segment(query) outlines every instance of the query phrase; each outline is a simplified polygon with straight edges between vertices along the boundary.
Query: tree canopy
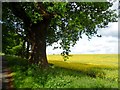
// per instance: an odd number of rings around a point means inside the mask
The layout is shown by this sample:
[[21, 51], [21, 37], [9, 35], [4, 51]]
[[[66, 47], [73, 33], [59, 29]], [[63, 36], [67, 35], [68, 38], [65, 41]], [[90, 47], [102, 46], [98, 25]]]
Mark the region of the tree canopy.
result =
[[[3, 35], [6, 39], [3, 40], [3, 44], [7, 47], [4, 48], [4, 52], [5, 52], [7, 48], [8, 50], [6, 42], [10, 42], [12, 43], [11, 44], [9, 43], [9, 48], [11, 48], [14, 46], [16, 47], [18, 44], [22, 49], [21, 45], [25, 47], [24, 48], [23, 50], [27, 50], [24, 52], [28, 52], [30, 48], [32, 52], [30, 56], [32, 61], [36, 62], [37, 63], [40, 61], [42, 64], [42, 58], [40, 57], [46, 57], [46, 46], [51, 45], [55, 42], [61, 41], [60, 42], [61, 47], [54, 47], [57, 48], [62, 48], [63, 50], [62, 55], [66, 58], [69, 54], [70, 50], [70, 46], [74, 46], [79, 39], [80, 37], [81, 39], [83, 34], [87, 35], [90, 40], [92, 36], [96, 35], [99, 37], [98, 33], [97, 35], [98, 28], [106, 28], [109, 22], [116, 22], [117, 20], [117, 15], [115, 14], [115, 10], [111, 10], [110, 7], [112, 7], [113, 3], [107, 2], [5, 2], [7, 3], [3, 3]], [[29, 42], [28, 46], [28, 49], [24, 42]], [[14, 37], [14, 39], [8, 40], [9, 36], [10, 38]], [[11, 42], [13, 40], [15, 42], [14, 43]], [[43, 58], [43, 62], [44, 60], [46, 58]]]

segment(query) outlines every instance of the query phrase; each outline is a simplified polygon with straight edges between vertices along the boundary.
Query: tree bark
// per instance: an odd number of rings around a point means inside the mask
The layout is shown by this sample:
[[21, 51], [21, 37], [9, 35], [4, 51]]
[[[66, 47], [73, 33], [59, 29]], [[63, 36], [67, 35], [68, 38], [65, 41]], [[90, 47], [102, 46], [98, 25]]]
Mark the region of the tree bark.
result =
[[31, 51], [32, 50], [31, 54], [29, 58], [29, 62], [35, 64], [40, 65], [42, 67], [48, 67], [48, 63], [46, 53], [46, 37], [47, 29], [49, 25], [49, 20], [44, 19], [44, 20], [41, 21], [36, 24], [33, 24], [31, 27], [31, 35], [28, 35], [31, 37], [29, 37], [31, 41], [32, 45]]
[[29, 52], [30, 44], [27, 40], [26, 42], [26, 46], [27, 44], [26, 49], [26, 59], [30, 58], [29, 57]]

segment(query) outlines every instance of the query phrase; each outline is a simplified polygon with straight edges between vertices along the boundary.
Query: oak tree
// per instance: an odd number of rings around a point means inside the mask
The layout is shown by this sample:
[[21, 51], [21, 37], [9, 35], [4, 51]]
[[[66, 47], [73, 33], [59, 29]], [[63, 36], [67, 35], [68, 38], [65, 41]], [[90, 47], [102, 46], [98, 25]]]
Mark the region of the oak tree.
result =
[[115, 14], [115, 10], [111, 10], [110, 8], [113, 4], [109, 2], [5, 2], [7, 3], [3, 3], [3, 25], [10, 26], [16, 30], [23, 32], [24, 33], [17, 33], [19, 34], [26, 38], [26, 40], [30, 43], [31, 49], [31, 53], [29, 57], [29, 62], [36, 64], [40, 64], [43, 68], [44, 67], [48, 66], [48, 63], [46, 55], [46, 46], [51, 45], [55, 42], [59, 41], [61, 46], [59, 47], [54, 47], [57, 48], [62, 48], [63, 50], [62, 55], [66, 58], [69, 54], [70, 50], [70, 46], [74, 46], [79, 39], [80, 38], [82, 38], [82, 34], [86, 34], [87, 35], [89, 39], [93, 36], [95, 35], [100, 36], [97, 34], [98, 28], [103, 28], [107, 27], [108, 23], [111, 22], [116, 22], [117, 20], [117, 15]]

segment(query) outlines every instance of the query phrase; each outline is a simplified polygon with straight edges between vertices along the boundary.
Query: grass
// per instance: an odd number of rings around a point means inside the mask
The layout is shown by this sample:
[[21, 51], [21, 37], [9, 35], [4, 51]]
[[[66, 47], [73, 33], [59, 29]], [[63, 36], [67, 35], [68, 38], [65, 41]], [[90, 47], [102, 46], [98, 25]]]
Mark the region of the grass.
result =
[[39, 68], [38, 66], [34, 65], [30, 66], [27, 64], [27, 60], [24, 60], [20, 58], [16, 57], [7, 56], [7, 57], [9, 64], [9, 65], [13, 71], [14, 83], [14, 87], [19, 88], [118, 88], [118, 64], [117, 66], [118, 60], [118, 56], [116, 55], [105, 55], [101, 54], [103, 55], [73, 55], [69, 60], [65, 61], [63, 60], [61, 56], [57, 55], [50, 55], [48, 56], [48, 60], [51, 65], [51, 66], [49, 69], [45, 70]]

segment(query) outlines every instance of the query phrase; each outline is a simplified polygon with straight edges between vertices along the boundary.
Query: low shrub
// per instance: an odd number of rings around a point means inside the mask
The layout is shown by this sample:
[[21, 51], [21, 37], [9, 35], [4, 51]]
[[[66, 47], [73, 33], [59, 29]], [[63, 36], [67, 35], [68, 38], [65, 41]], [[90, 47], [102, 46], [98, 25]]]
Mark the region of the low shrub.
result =
[[85, 72], [85, 73], [90, 76], [93, 77], [97, 78], [96, 77], [104, 78], [106, 74], [103, 70], [93, 68], [88, 70]]

